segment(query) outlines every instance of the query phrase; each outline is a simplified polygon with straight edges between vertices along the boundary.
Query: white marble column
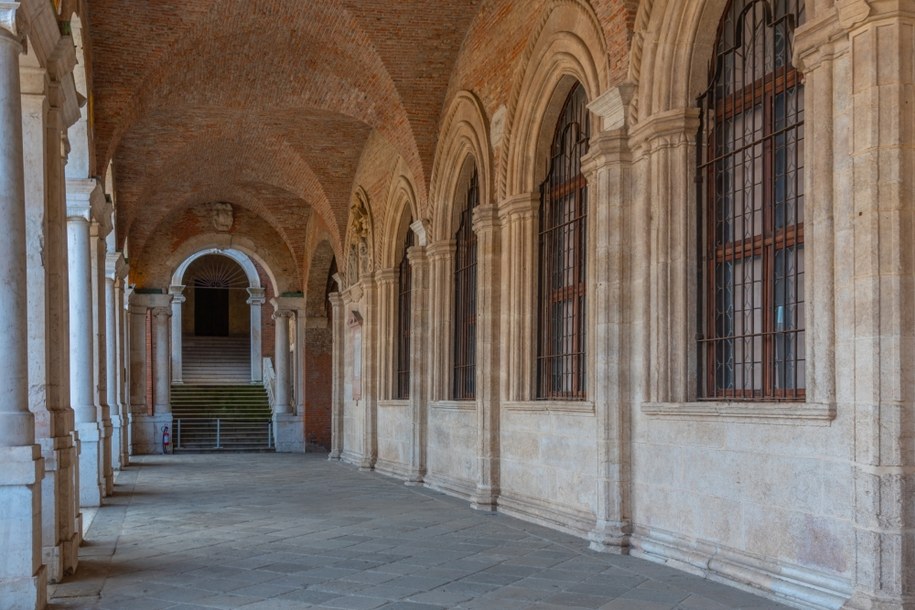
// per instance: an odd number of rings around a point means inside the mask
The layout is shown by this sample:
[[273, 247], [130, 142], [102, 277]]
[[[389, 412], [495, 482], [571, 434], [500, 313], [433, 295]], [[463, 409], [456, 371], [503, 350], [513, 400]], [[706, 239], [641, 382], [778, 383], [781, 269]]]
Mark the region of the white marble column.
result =
[[104, 491], [104, 482], [100, 474], [103, 467], [103, 438], [93, 390], [93, 353], [92, 292], [90, 242], [90, 219], [93, 206], [100, 206], [104, 198], [101, 188], [95, 180], [78, 181], [67, 180], [67, 224], [69, 251], [70, 375], [70, 392], [80, 444], [79, 471], [79, 493], [81, 506], [100, 506]]
[[332, 362], [331, 449], [328, 459], [335, 460], [340, 460], [343, 448], [344, 398], [344, 364], [346, 320], [344, 314], [342, 297], [339, 292], [334, 292], [329, 295], [332, 309], [332, 329], [333, 335]]
[[289, 323], [295, 313], [291, 311], [277, 309], [272, 316], [275, 321], [275, 386], [274, 390], [275, 402], [273, 408], [274, 414], [292, 414], [292, 408], [290, 401], [289, 358]]
[[247, 303], [250, 307], [250, 348], [251, 384], [261, 384], [263, 380], [262, 345], [262, 306], [265, 301], [265, 288], [260, 288], [250, 287], [247, 289], [249, 296]]
[[133, 455], [153, 454], [157, 446], [155, 442], [155, 422], [153, 418], [152, 405], [147, 403], [147, 369], [149, 365], [147, 358], [147, 333], [149, 304], [147, 295], [131, 291], [128, 300], [128, 330], [129, 334], [128, 363], [129, 408], [131, 420], [130, 434], [131, 438], [130, 448]]
[[25, 322], [27, 318], [25, 212], [22, 134], [22, 110], [20, 94], [19, 56], [23, 49], [23, 39], [17, 28], [18, 2], [0, 2], [0, 134], [0, 217], [3, 223], [3, 238], [0, 242], [0, 275], [4, 289], [0, 291], [0, 352], [4, 357], [4, 366], [0, 367], [0, 465], [0, 536], [3, 546], [3, 559], [0, 563], [0, 598], [6, 606], [27, 608], [44, 607], [46, 600], [46, 571], [40, 560], [42, 551], [41, 526], [41, 484], [44, 468], [39, 446], [35, 444], [35, 420], [28, 407], [28, 340]]
[[102, 461], [100, 467], [100, 473], [104, 496], [109, 496], [113, 491], [113, 476], [111, 440], [113, 430], [107, 390], [108, 364], [106, 352], [107, 347], [106, 277], [107, 237], [112, 229], [112, 204], [103, 197], [103, 204], [97, 209], [93, 209], [93, 216], [90, 225], [90, 249], [92, 289], [93, 361], [93, 392], [99, 420], [101, 435]]
[[126, 276], [126, 264], [121, 253], [118, 253], [118, 263], [115, 269], [114, 296], [114, 317], [115, 327], [113, 376], [115, 380], [115, 402], [111, 403], [112, 410], [117, 412], [119, 428], [116, 430], [118, 453], [112, 455], [119, 469], [128, 466], [130, 441], [129, 437], [130, 423], [125, 362], [125, 356], [127, 344], [126, 317], [124, 288]]
[[[291, 391], [296, 380], [298, 366], [296, 362], [301, 351], [301, 337], [297, 331], [298, 326], [296, 313], [303, 304], [303, 299], [299, 297], [276, 297], [270, 301], [274, 308], [275, 330], [275, 364], [276, 378], [275, 382], [274, 427], [275, 447], [277, 452], [304, 452], [305, 446], [304, 414], [296, 412]], [[294, 360], [290, 361], [290, 337], [294, 346]], [[290, 324], [294, 325], [292, 338], [289, 330]]]
[[124, 440], [122, 446], [122, 464], [129, 465], [129, 457], [132, 453], [132, 428], [133, 416], [130, 406], [130, 355], [131, 345], [130, 314], [128, 305], [132, 291], [127, 282], [128, 271], [126, 263], [117, 282], [117, 304], [119, 313], [118, 322], [119, 326], [118, 363], [120, 376], [119, 381], [119, 396], [120, 408], [124, 425]]
[[183, 356], [182, 352], [183, 348], [182, 333], [182, 307], [187, 298], [182, 294], [186, 286], [180, 285], [174, 285], [169, 287], [169, 293], [172, 297], [171, 305], [172, 309], [171, 316], [171, 381], [175, 384], [179, 384], [183, 383]]
[[123, 266], [123, 258], [120, 253], [110, 252], [106, 255], [105, 282], [105, 313], [106, 331], [105, 335], [106, 379], [106, 394], [112, 428], [111, 441], [111, 465], [113, 469], [120, 470], [123, 465], [122, 460], [122, 450], [124, 443], [125, 421], [120, 410], [118, 393], [119, 385], [118, 345], [119, 341], [118, 322], [120, 311], [117, 305], [117, 287], [119, 266]]

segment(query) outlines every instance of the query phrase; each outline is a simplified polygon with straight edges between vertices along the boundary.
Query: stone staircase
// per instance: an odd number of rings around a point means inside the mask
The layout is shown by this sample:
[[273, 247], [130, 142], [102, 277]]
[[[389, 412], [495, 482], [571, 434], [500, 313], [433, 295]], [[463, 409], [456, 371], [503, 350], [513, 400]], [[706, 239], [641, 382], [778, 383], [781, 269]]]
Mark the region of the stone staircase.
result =
[[207, 451], [218, 450], [241, 451], [263, 451], [272, 450], [274, 444], [273, 437], [271, 411], [265, 389], [259, 385], [198, 385], [178, 384], [172, 386], [173, 443], [175, 451]]
[[182, 377], [185, 384], [196, 385], [216, 385], [221, 384], [236, 385], [249, 383], [251, 378], [250, 357], [250, 341], [248, 337], [206, 337], [184, 336], [182, 354], [183, 365], [182, 370]]

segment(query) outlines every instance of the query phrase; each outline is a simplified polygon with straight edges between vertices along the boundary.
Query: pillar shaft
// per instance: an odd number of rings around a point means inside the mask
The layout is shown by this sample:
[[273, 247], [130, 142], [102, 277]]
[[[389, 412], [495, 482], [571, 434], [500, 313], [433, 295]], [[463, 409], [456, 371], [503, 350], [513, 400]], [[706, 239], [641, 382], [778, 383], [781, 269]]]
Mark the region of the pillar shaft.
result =
[[0, 369], [0, 465], [0, 538], [3, 548], [3, 558], [0, 562], [0, 600], [9, 607], [44, 607], [46, 598], [46, 574], [41, 562], [41, 482], [44, 467], [35, 438], [34, 417], [28, 408], [28, 343], [26, 319], [26, 238], [19, 58], [23, 42], [16, 28], [16, 14], [19, 8], [19, 2], [0, 2], [0, 135], [0, 214], [4, 236], [0, 243], [0, 275], [4, 289], [0, 293], [0, 348], [5, 364]]
[[429, 350], [427, 345], [429, 316], [428, 293], [429, 260], [424, 246], [412, 246], [407, 253], [411, 269], [411, 321], [410, 390], [412, 439], [408, 483], [422, 483], [426, 473], [429, 380], [427, 373], [428, 356]]
[[171, 343], [171, 379], [172, 383], [183, 383], [183, 350], [182, 327], [183, 325], [182, 314], [183, 305], [187, 298], [183, 296], [184, 286], [177, 285], [170, 287], [169, 291], [172, 296]]
[[290, 318], [293, 316], [293, 312], [288, 310], [277, 310], [273, 315], [275, 322], [275, 371], [276, 377], [274, 391], [274, 414], [286, 414], [291, 413], [289, 368], [289, 336], [288, 331]]
[[343, 427], [344, 417], [343, 413], [344, 397], [344, 342], [346, 322], [344, 315], [342, 296], [337, 292], [329, 294], [332, 310], [332, 330], [333, 334], [332, 357], [331, 451], [328, 458], [336, 461], [340, 459], [343, 447]]
[[156, 416], [171, 414], [170, 393], [170, 377], [169, 370], [171, 354], [169, 348], [169, 337], [170, 333], [169, 322], [171, 311], [170, 307], [161, 306], [153, 309], [155, 364], [153, 373], [154, 377], [154, 412]]
[[247, 289], [250, 296], [246, 303], [250, 305], [250, 347], [251, 383], [261, 383], [263, 379], [262, 348], [262, 306], [265, 301], [265, 289], [252, 287]]
[[91, 289], [89, 239], [89, 218], [74, 215], [69, 217], [67, 222], [69, 251], [70, 343], [71, 400], [75, 411], [76, 422], [82, 424], [96, 421], [96, 409], [93, 399], [91, 362], [92, 363]]

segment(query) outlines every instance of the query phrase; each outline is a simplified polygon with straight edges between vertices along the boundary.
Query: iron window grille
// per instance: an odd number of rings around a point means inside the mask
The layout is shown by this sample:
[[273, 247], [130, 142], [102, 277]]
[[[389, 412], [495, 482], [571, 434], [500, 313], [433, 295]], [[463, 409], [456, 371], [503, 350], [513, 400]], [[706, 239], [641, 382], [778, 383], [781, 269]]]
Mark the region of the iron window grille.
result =
[[538, 322], [536, 393], [538, 399], [584, 400], [586, 384], [586, 257], [587, 183], [581, 171], [581, 157], [588, 151], [590, 120], [584, 88], [579, 83], [570, 93], [563, 106], [552, 143], [550, 164], [546, 179], [541, 185], [539, 241]]
[[394, 399], [406, 399], [410, 398], [411, 316], [412, 271], [408, 258], [408, 251], [414, 245], [413, 231], [408, 228], [402, 258], [399, 265], [398, 296], [397, 351], [396, 364], [397, 362]]
[[732, 0], [719, 26], [715, 58], [710, 68], [710, 86], [699, 99], [702, 120], [698, 136], [697, 183], [701, 184], [698, 203], [699, 259], [699, 289], [698, 392], [700, 398], [739, 400], [804, 400], [805, 393], [804, 210], [804, 90], [801, 78], [791, 63], [793, 31], [804, 19], [803, 0]]
[[477, 290], [477, 239], [472, 227], [472, 214], [479, 201], [478, 174], [474, 168], [466, 195], [464, 208], [460, 215], [460, 223], [455, 235], [456, 247], [454, 279], [455, 294], [454, 303], [454, 353], [452, 398], [456, 400], [467, 400], [475, 398]]

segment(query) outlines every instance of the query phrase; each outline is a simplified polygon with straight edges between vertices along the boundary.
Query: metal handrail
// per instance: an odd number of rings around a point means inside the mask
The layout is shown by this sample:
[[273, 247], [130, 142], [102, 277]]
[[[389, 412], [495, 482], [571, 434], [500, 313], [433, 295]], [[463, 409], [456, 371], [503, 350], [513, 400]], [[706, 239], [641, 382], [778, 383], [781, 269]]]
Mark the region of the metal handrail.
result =
[[[213, 439], [212, 443], [205, 446], [194, 446], [195, 449], [222, 449], [231, 448], [233, 441], [226, 442], [226, 437], [234, 431], [255, 432], [266, 431], [266, 444], [261, 447], [268, 449], [275, 448], [275, 440], [272, 421], [254, 420], [239, 418], [177, 418], [174, 425], [175, 433], [175, 448], [179, 450], [186, 448], [185, 443], [189, 435], [193, 435], [195, 439], [206, 438]], [[199, 432], [201, 425], [215, 428], [212, 432], [204, 431], [200, 434], [193, 434]], [[235, 430], [231, 429], [235, 423]], [[258, 444], [256, 443], [243, 443], [247, 444]]]

